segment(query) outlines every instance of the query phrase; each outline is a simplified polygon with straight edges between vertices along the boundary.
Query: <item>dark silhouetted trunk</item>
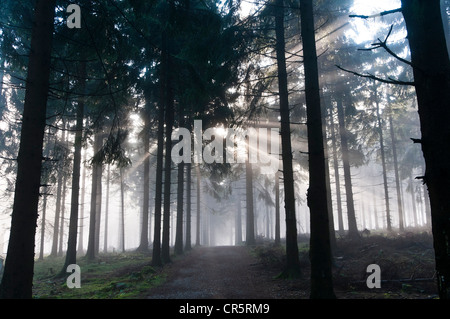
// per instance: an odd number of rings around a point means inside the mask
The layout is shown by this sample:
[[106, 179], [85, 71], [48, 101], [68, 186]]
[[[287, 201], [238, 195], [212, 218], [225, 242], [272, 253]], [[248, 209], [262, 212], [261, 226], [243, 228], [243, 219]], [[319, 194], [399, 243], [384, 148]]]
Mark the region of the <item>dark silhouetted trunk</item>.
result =
[[[184, 188], [184, 169], [186, 163], [182, 162], [178, 164], [177, 172], [178, 170], [177, 183], [177, 205], [176, 228], [176, 234], [174, 252], [179, 255], [183, 253], [183, 222]], [[184, 120], [183, 103], [180, 103], [179, 106], [178, 123], [181, 129], [184, 125]], [[180, 141], [182, 139], [180, 136]]]
[[106, 193], [105, 204], [105, 208], [104, 235], [104, 246], [103, 251], [106, 253], [108, 249], [108, 227], [109, 219], [108, 221], [109, 213], [109, 206], [110, 186], [110, 164], [108, 164], [107, 169]]
[[55, 0], [38, 0], [35, 5], [33, 26], [32, 31], [25, 96], [19, 151], [17, 161], [17, 173], [9, 241], [6, 261], [0, 289], [0, 297], [5, 298], [23, 299], [32, 297], [32, 290], [36, 226], [38, 215], [39, 194], [42, 162], [43, 140], [46, 121], [46, 114], [52, 46], [52, 36], [54, 24]]
[[192, 226], [192, 221], [191, 217], [192, 203], [191, 193], [192, 185], [192, 167], [191, 163], [186, 163], [186, 231], [185, 250], [187, 251], [192, 249], [192, 243], [191, 239], [192, 233], [191, 234]]
[[150, 185], [150, 116], [148, 112], [150, 107], [150, 101], [148, 101], [146, 107], [144, 111], [144, 129], [143, 136], [144, 150], [143, 173], [143, 197], [142, 218], [141, 233], [140, 240], [140, 244], [136, 251], [147, 252], [149, 247], [149, 207]]
[[281, 241], [280, 240], [281, 231], [280, 230], [281, 223], [280, 225], [280, 196], [279, 177], [280, 173], [278, 170], [275, 174], [275, 245], [280, 245]]
[[[76, 128], [74, 146], [74, 156], [73, 163], [72, 182], [71, 205], [69, 224], [68, 240], [66, 257], [64, 266], [61, 272], [65, 273], [68, 265], [72, 264], [76, 264], [77, 246], [78, 224], [79, 201], [80, 185], [81, 161], [82, 140], [83, 134], [84, 106], [84, 102], [83, 98], [79, 98], [76, 111]], [[86, 63], [82, 61], [80, 72], [80, 78], [82, 81], [80, 88], [80, 92], [85, 92]]]
[[197, 200], [196, 204], [197, 208], [196, 223], [196, 245], [199, 246], [200, 244], [200, 231], [201, 211], [201, 180], [200, 167], [198, 163], [195, 167], [196, 173], [197, 185], [196, 190], [197, 188], [197, 196], [196, 200]]
[[402, 0], [402, 11], [406, 25], [411, 54], [411, 62], [413, 66], [414, 78], [422, 134], [421, 144], [426, 166], [424, 181], [427, 185], [430, 200], [434, 246], [439, 297], [443, 299], [450, 299], [450, 188], [447, 183], [450, 179], [450, 167], [447, 162], [450, 157], [450, 126], [448, 122], [450, 115], [449, 103], [450, 99], [450, 63], [441, 16], [439, 0], [423, 1]]
[[[89, 260], [94, 260], [97, 254], [95, 247], [96, 235], [97, 212], [97, 203], [99, 175], [100, 174], [101, 166], [100, 164], [94, 162], [92, 166], [92, 185], [91, 190], [90, 209], [89, 230], [88, 245], [86, 253], [86, 258]], [[102, 143], [101, 133], [97, 132], [94, 136], [94, 155], [101, 149]]]
[[86, 158], [86, 151], [85, 151], [83, 156], [82, 167], [83, 165], [83, 170], [81, 184], [80, 208], [80, 216], [79, 221], [80, 225], [79, 228], [78, 249], [78, 253], [83, 253], [84, 245], [84, 239], [83, 241], [84, 233], [84, 222], [85, 198], [86, 176], [86, 168], [84, 162], [85, 164]]
[[282, 276], [291, 277], [296, 277], [300, 276], [301, 272], [299, 264], [299, 257], [297, 239], [297, 230], [295, 210], [295, 197], [292, 160], [291, 134], [290, 123], [290, 114], [288, 95], [287, 77], [285, 51], [284, 20], [284, 0], [277, 0], [275, 3], [275, 24], [277, 69], [281, 125], [281, 141], [283, 174], [286, 223], [286, 265]]
[[124, 178], [124, 168], [120, 166], [120, 196], [121, 204], [119, 222], [119, 249], [123, 252], [125, 252], [125, 201]]
[[310, 298], [314, 299], [335, 298], [332, 279], [332, 259], [329, 228], [329, 218], [327, 200], [325, 159], [324, 152], [321, 107], [320, 101], [318, 72], [314, 22], [312, 0], [300, 0], [301, 26], [301, 33], [303, 46], [305, 77], [305, 93], [307, 112], [308, 149], [309, 159], [309, 187], [307, 197], [307, 202], [310, 209], [311, 230], [310, 241], [311, 281], [311, 289]]

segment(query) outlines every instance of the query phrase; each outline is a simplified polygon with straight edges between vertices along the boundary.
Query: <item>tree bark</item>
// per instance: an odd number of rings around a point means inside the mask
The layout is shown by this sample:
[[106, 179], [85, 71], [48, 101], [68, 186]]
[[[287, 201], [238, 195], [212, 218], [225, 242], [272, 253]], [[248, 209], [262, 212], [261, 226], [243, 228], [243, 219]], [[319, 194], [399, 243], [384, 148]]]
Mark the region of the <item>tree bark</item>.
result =
[[301, 274], [299, 263], [299, 257], [297, 239], [297, 230], [295, 210], [295, 195], [293, 174], [290, 120], [290, 114], [288, 95], [287, 77], [285, 51], [284, 18], [284, 0], [276, 0], [275, 5], [275, 23], [276, 45], [277, 70], [280, 107], [282, 156], [285, 207], [286, 221], [286, 265], [282, 276], [291, 277], [299, 277]]
[[315, 32], [312, 0], [300, 0], [301, 26], [301, 32], [304, 56], [305, 82], [305, 94], [307, 109], [307, 123], [308, 143], [309, 165], [309, 186], [307, 198], [307, 202], [310, 209], [311, 228], [310, 243], [311, 277], [311, 288], [310, 299], [316, 299], [335, 298], [332, 279], [332, 258], [329, 231], [329, 219], [327, 202], [325, 160], [323, 140], [322, 122], [319, 81], [315, 40]]
[[18, 165], [7, 257], [0, 287], [0, 298], [32, 298], [32, 289], [36, 225], [38, 214], [39, 195], [42, 161], [43, 138], [46, 121], [46, 113], [50, 70], [55, 8], [55, 0], [38, 0], [35, 5], [34, 14], [34, 22], [32, 30], [30, 55], [29, 56], [23, 116], [19, 151], [17, 161]]
[[[184, 202], [184, 168], [186, 164], [182, 162], [178, 164], [177, 189], [177, 205], [176, 228], [176, 234], [174, 252], [179, 255], [183, 253], [183, 212], [184, 206], [183, 208]], [[181, 129], [184, 125], [184, 120], [183, 103], [179, 103], [179, 108], [178, 121], [178, 125]], [[182, 139], [180, 136], [180, 141]]]
[[436, 266], [439, 297], [443, 299], [450, 299], [450, 190], [448, 183], [450, 176], [450, 167], [447, 162], [450, 157], [450, 127], [447, 122], [450, 117], [450, 109], [448, 105], [450, 98], [450, 63], [441, 16], [439, 0], [424, 1], [412, 0], [402, 0], [402, 11], [407, 29], [417, 97], [422, 136], [421, 144], [426, 166], [424, 181], [427, 185], [430, 199]]
[[[68, 239], [66, 258], [64, 266], [61, 272], [65, 273], [68, 265], [72, 264], [76, 264], [77, 246], [78, 224], [79, 201], [80, 185], [81, 161], [81, 155], [83, 131], [84, 109], [85, 106], [83, 98], [79, 98], [76, 111], [76, 128], [74, 147], [74, 157], [73, 162], [72, 183], [71, 206]], [[80, 79], [82, 79], [80, 90], [81, 92], [85, 92], [86, 63], [82, 61], [80, 72]]]
[[275, 174], [275, 245], [280, 245], [281, 241], [280, 234], [281, 234], [280, 225], [280, 196], [279, 177], [280, 173], [278, 170]]
[[332, 142], [333, 162], [334, 174], [335, 182], [337, 207], [338, 215], [338, 229], [340, 235], [344, 235], [344, 227], [342, 209], [341, 188], [340, 186], [339, 165], [337, 153], [337, 143], [335, 126], [333, 118], [333, 112], [331, 112], [330, 123], [331, 136]]

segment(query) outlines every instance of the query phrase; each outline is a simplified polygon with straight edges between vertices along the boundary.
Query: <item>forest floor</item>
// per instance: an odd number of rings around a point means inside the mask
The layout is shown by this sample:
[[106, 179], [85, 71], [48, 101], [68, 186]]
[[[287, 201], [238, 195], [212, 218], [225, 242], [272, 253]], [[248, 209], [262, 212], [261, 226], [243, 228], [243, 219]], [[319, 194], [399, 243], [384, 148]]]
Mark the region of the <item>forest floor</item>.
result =
[[[308, 240], [300, 238], [299, 242], [300, 262], [303, 277], [296, 279], [281, 279], [276, 277], [281, 273], [284, 263], [284, 248], [262, 243], [256, 247], [234, 246], [197, 247], [181, 256], [174, 256], [171, 263], [159, 268], [150, 267], [151, 255], [132, 253], [103, 255], [94, 263], [88, 263], [81, 258], [79, 262], [81, 269], [81, 289], [68, 289], [63, 278], [55, 278], [53, 274], [63, 260], [45, 259], [36, 263], [35, 271], [34, 294], [35, 298], [52, 298], [75, 299], [97, 298], [102, 299], [240, 299], [309, 299], [310, 279], [310, 266], [308, 256]], [[339, 238], [333, 266], [335, 292], [338, 299], [428, 299], [437, 298], [434, 274], [434, 256], [431, 234], [425, 233], [408, 233], [396, 236], [372, 235], [353, 242]], [[368, 264], [378, 264], [381, 270], [381, 288], [368, 289], [366, 279], [371, 274], [366, 271]]]

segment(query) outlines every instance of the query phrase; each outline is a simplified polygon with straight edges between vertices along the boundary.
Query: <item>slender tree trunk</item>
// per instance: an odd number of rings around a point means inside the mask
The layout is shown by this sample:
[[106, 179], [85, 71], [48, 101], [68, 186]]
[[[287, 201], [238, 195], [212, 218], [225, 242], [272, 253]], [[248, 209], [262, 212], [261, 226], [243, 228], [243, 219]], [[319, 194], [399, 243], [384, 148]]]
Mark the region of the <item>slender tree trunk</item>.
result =
[[347, 207], [349, 234], [348, 234], [350, 238], [358, 238], [359, 236], [356, 219], [356, 215], [354, 205], [353, 190], [352, 186], [351, 171], [349, 156], [349, 151], [347, 135], [348, 135], [346, 127], [345, 118], [345, 113], [342, 101], [339, 97], [336, 101], [337, 103], [337, 109], [339, 125], [339, 129], [341, 140], [341, 149], [343, 165]]
[[[97, 255], [99, 254], [100, 242], [101, 217], [102, 207], [102, 184], [103, 166], [100, 162], [97, 166], [98, 173], [97, 174], [97, 180], [98, 178], [97, 185], [96, 207], [96, 222], [95, 227], [96, 225], [95, 234], [95, 254]], [[101, 134], [101, 141], [103, 141], [103, 134]]]
[[67, 174], [64, 174], [63, 179], [62, 201], [61, 206], [61, 216], [59, 234], [59, 241], [58, 256], [63, 256], [64, 244], [63, 246], [64, 236], [64, 230], [65, 218], [66, 198], [67, 178]]
[[[183, 253], [183, 222], [184, 188], [184, 168], [186, 164], [182, 162], [178, 164], [177, 189], [177, 205], [176, 228], [176, 232], [175, 245], [174, 249], [175, 253], [179, 255]], [[184, 116], [183, 103], [180, 103], [179, 106], [178, 123], [181, 129], [184, 125]], [[180, 139], [181, 142], [181, 136]]]
[[124, 168], [120, 166], [120, 189], [121, 207], [120, 211], [119, 230], [119, 249], [123, 252], [125, 252], [125, 206], [124, 191], [125, 193], [124, 186], [124, 182], [123, 178], [124, 172]]
[[84, 162], [85, 164], [86, 158], [86, 152], [85, 150], [83, 157], [82, 165], [83, 167], [82, 179], [81, 183], [80, 214], [80, 225], [79, 229], [78, 248], [78, 253], [83, 253], [84, 245], [84, 221], [85, 199], [86, 177], [86, 168]]
[[9, 241], [6, 261], [0, 289], [0, 298], [31, 298], [33, 277], [36, 224], [38, 216], [39, 191], [41, 174], [43, 141], [46, 118], [46, 114], [52, 46], [52, 35], [54, 23], [55, 5], [55, 0], [38, 0], [35, 5], [30, 54], [29, 55], [24, 107], [19, 151], [17, 161], [18, 165]]
[[280, 227], [280, 196], [279, 177], [280, 173], [278, 170], [275, 174], [275, 245], [280, 245], [281, 241], [280, 236], [281, 232]]
[[237, 245], [237, 246], [242, 244], [242, 207], [241, 198], [239, 194], [237, 196], [237, 205], [236, 209], [237, 209], [235, 221], [235, 245]]
[[255, 224], [254, 209], [253, 204], [254, 206], [253, 193], [253, 172], [252, 165], [247, 158], [245, 163], [246, 175], [246, 245], [249, 246], [255, 245]]
[[191, 216], [192, 203], [191, 192], [192, 187], [191, 185], [192, 181], [191, 180], [192, 178], [191, 173], [192, 175], [191, 167], [192, 169], [191, 163], [186, 163], [186, 233], [185, 250], [189, 251], [190, 250], [192, 249], [191, 238], [191, 231], [192, 227]]
[[378, 124], [378, 130], [380, 142], [380, 150], [382, 163], [384, 192], [385, 194], [386, 215], [387, 229], [388, 231], [392, 231], [390, 211], [389, 192], [388, 188], [387, 173], [386, 161], [384, 143], [383, 131], [383, 127], [380, 113], [379, 104], [376, 88], [374, 88], [374, 95], [376, 106], [376, 112]]
[[195, 167], [196, 171], [197, 185], [197, 206], [196, 227], [196, 244], [198, 247], [201, 243], [200, 242], [200, 231], [201, 211], [201, 184], [201, 180], [200, 167], [198, 163]]
[[[47, 195], [45, 194], [43, 196], [42, 221], [41, 222], [41, 230], [40, 247], [39, 260], [43, 260], [44, 256], [44, 252], [45, 232], [45, 221], [46, 217], [47, 199]], [[47, 187], [45, 187], [45, 193], [47, 192]]]
[[110, 164], [108, 164], [107, 169], [106, 193], [105, 204], [105, 213], [104, 232], [104, 250], [105, 254], [108, 250], [108, 227], [109, 205], [110, 185]]
[[447, 122], [450, 117], [450, 109], [448, 105], [450, 98], [450, 63], [441, 16], [439, 0], [424, 1], [402, 0], [402, 11], [408, 33], [408, 37], [411, 53], [411, 61], [413, 68], [415, 86], [417, 97], [422, 136], [421, 144], [426, 166], [424, 181], [427, 185], [430, 199], [432, 226], [434, 244], [439, 298], [444, 299], [450, 299], [450, 189], [447, 184], [450, 178], [450, 167], [447, 162], [450, 157], [450, 127]]
[[395, 180], [396, 184], [397, 198], [397, 202], [399, 218], [399, 230], [402, 231], [404, 230], [404, 219], [403, 206], [401, 194], [401, 185], [399, 175], [398, 163], [397, 154], [397, 142], [395, 136], [394, 130], [392, 113], [392, 109], [390, 107], [389, 114], [389, 118], [390, 132], [392, 143], [392, 147], [394, 166]]
[[410, 183], [411, 199], [413, 214], [414, 226], [416, 227], [418, 226], [417, 211], [415, 194], [414, 189], [414, 185], [412, 177], [412, 175], [410, 175], [409, 181]]
[[[330, 117], [331, 124], [330, 126], [332, 143], [333, 161], [334, 175], [336, 192], [336, 196], [338, 216], [338, 224], [339, 234], [342, 235], [344, 234], [344, 226], [342, 208], [341, 189], [340, 185], [339, 162], [338, 163], [337, 143], [335, 125], [333, 120], [333, 116]], [[333, 112], [330, 113], [333, 114]]]
[[[81, 157], [83, 129], [84, 109], [84, 102], [83, 98], [80, 98], [77, 103], [76, 120], [76, 129], [74, 147], [74, 154], [72, 178], [72, 183], [71, 206], [69, 228], [67, 250], [65, 264], [61, 272], [65, 273], [68, 265], [72, 264], [76, 264], [77, 246], [78, 224], [79, 199], [80, 187]], [[85, 92], [86, 63], [82, 62], [80, 73], [80, 79], [82, 79], [81, 92]]]
[[291, 277], [297, 277], [301, 275], [297, 239], [297, 225], [295, 211], [295, 195], [293, 174], [290, 120], [290, 114], [288, 95], [287, 77], [285, 51], [284, 20], [284, 0], [276, 0], [275, 5], [275, 22], [276, 44], [277, 70], [280, 105], [281, 129], [282, 157], [283, 169], [284, 192], [286, 221], [286, 266], [282, 276]]
[[[154, 235], [152, 257], [152, 265], [157, 266], [162, 266], [161, 253], [161, 219], [162, 197], [162, 180], [163, 174], [164, 130], [164, 104], [163, 99], [161, 99], [158, 111], [157, 153], [156, 175], [155, 188], [155, 202], [154, 231]], [[165, 90], [162, 87], [161, 91]]]
[[[53, 237], [52, 248], [50, 256], [56, 257], [58, 253], [58, 247], [60, 216], [61, 212], [62, 190], [64, 170], [64, 164], [65, 158], [60, 158], [58, 174], [57, 189], [56, 202], [55, 215], [53, 233]], [[65, 141], [65, 129], [62, 132], [61, 141]], [[64, 127], [65, 128], [65, 124]]]
[[310, 249], [311, 271], [311, 289], [310, 298], [314, 299], [335, 298], [332, 280], [332, 260], [329, 229], [329, 219], [327, 201], [325, 160], [322, 129], [322, 119], [320, 102], [318, 69], [317, 66], [317, 56], [315, 42], [315, 32], [312, 0], [300, 0], [301, 24], [301, 29], [304, 57], [305, 79], [305, 92], [307, 111], [308, 150], [309, 158], [309, 186], [307, 198], [308, 205], [310, 209], [311, 223]]
[[143, 136], [144, 150], [144, 160], [143, 164], [144, 168], [143, 176], [144, 180], [143, 191], [143, 197], [142, 220], [141, 231], [140, 244], [137, 250], [141, 252], [147, 252], [149, 247], [149, 234], [148, 230], [149, 220], [149, 207], [150, 185], [150, 135], [149, 137], [150, 129], [150, 116], [148, 112], [150, 105], [149, 100], [144, 113], [144, 132]]
[[[90, 211], [89, 234], [88, 241], [88, 245], [86, 253], [86, 258], [89, 260], [94, 260], [96, 256], [95, 244], [96, 232], [96, 222], [97, 216], [96, 209], [97, 211], [98, 180], [99, 170], [98, 168], [100, 165], [96, 163], [93, 163], [92, 170], [92, 185], [91, 190]], [[102, 141], [99, 133], [94, 134], [94, 155], [100, 150]]]

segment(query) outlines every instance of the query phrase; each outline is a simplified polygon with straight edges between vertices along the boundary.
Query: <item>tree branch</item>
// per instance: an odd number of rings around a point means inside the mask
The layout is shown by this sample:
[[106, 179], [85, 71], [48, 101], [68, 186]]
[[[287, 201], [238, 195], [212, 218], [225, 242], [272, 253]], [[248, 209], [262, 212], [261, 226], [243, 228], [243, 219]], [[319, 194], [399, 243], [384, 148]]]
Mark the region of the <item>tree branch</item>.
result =
[[366, 78], [372, 79], [380, 82], [388, 84], [403, 85], [415, 86], [415, 82], [403, 81], [393, 79], [389, 77], [386, 79], [380, 78], [376, 76], [369, 73], [365, 74], [363, 74], [353, 71], [345, 69], [338, 65], [336, 65], [336, 67], [345, 72], [347, 72], [361, 77]]

